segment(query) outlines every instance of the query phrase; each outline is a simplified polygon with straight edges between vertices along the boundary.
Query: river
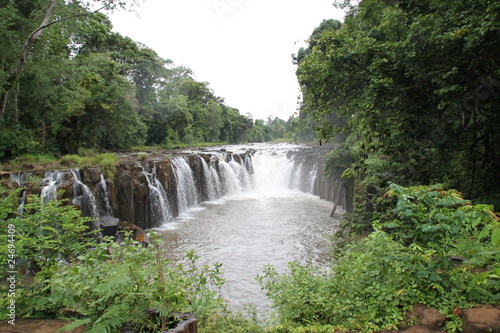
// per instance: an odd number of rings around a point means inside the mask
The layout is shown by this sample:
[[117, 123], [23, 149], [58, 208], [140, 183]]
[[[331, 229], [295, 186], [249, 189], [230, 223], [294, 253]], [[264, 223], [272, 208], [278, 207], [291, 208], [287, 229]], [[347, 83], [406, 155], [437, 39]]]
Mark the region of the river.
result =
[[[232, 310], [240, 310], [247, 304], [261, 310], [269, 308], [270, 303], [255, 278], [267, 264], [273, 265], [280, 271], [285, 271], [289, 262], [294, 261], [324, 264], [330, 260], [331, 236], [337, 231], [341, 210], [333, 217], [329, 217], [332, 204], [316, 196], [293, 189], [293, 184], [297, 181], [291, 178], [290, 162], [286, 159], [286, 153], [289, 149], [298, 147], [287, 145], [253, 145], [256, 152], [252, 158], [253, 173], [248, 176], [250, 180], [248, 186], [243, 185], [218, 200], [205, 202], [191, 208], [173, 221], [165, 224], [155, 230], [161, 233], [168, 253], [173, 259], [182, 260], [186, 251], [193, 250], [200, 257], [199, 264], [221, 263], [224, 278], [226, 282], [222, 292]], [[233, 151], [248, 148], [240, 146], [226, 147]]]

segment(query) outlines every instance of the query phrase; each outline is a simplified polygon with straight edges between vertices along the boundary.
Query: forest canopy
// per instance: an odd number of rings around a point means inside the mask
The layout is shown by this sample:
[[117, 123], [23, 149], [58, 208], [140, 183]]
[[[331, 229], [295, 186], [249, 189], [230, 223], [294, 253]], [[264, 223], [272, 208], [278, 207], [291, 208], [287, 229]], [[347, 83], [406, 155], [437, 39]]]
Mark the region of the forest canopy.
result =
[[171, 147], [178, 143], [268, 141], [285, 135], [287, 122], [272, 116], [265, 120], [254, 120], [248, 115], [241, 115], [238, 110], [225, 104], [223, 99], [212, 91], [208, 82], [198, 82], [189, 68], [174, 65], [172, 61], [162, 58], [153, 50], [113, 31], [107, 12], [133, 5], [132, 1], [127, 2], [112, 0], [93, 2], [49, 0], [0, 0], [0, 159], [7, 159], [29, 152], [76, 153], [80, 148], [107, 149], [119, 149], [144, 144]]
[[330, 155], [326, 173], [343, 175], [347, 186], [354, 187], [358, 202], [366, 203], [365, 211], [370, 213], [390, 181], [407, 186], [422, 184], [443, 183], [452, 188], [457, 188], [468, 198], [500, 205], [500, 57], [500, 3], [496, 1], [467, 0], [461, 1], [365, 0], [361, 1], [336, 1], [337, 5], [347, 10], [345, 22], [325, 21], [312, 33], [308, 49], [300, 49], [293, 61], [298, 64], [297, 75], [303, 94], [303, 102], [300, 112], [301, 128], [314, 128], [320, 139], [333, 141], [342, 145]]

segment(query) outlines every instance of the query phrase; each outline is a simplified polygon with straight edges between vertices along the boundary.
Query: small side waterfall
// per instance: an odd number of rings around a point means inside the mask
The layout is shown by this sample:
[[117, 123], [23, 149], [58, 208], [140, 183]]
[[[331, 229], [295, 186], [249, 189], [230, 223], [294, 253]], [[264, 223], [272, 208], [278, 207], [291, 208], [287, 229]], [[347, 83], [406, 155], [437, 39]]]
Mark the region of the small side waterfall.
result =
[[159, 180], [156, 175], [156, 167], [153, 165], [151, 172], [147, 172], [143, 166], [141, 166], [142, 172], [146, 178], [149, 191], [149, 195], [148, 199], [149, 203], [149, 208], [150, 216], [147, 218], [161, 224], [169, 222], [172, 218], [171, 210], [170, 210], [168, 198], [165, 190], [163, 186]]
[[308, 180], [307, 184], [308, 184], [307, 192], [313, 194], [314, 192], [316, 182], [318, 171], [318, 164], [316, 163], [308, 174]]
[[109, 190], [103, 174], [101, 174], [100, 177], [100, 181], [98, 185], [98, 193], [99, 193], [98, 197], [100, 198], [98, 208], [99, 206], [99, 212], [100, 216], [107, 216], [109, 217], [113, 215], [113, 212], [109, 195]]
[[198, 192], [194, 182], [193, 171], [184, 158], [172, 158], [172, 164], [174, 168], [174, 172], [176, 183], [177, 193], [177, 197], [178, 213], [181, 214], [185, 212], [188, 208], [193, 206], [198, 203]]
[[203, 171], [204, 183], [206, 187], [206, 192], [207, 198], [210, 202], [217, 199], [221, 196], [222, 190], [220, 179], [218, 174], [215, 168], [208, 165], [204, 158], [203, 159], [200, 155], [199, 158]]

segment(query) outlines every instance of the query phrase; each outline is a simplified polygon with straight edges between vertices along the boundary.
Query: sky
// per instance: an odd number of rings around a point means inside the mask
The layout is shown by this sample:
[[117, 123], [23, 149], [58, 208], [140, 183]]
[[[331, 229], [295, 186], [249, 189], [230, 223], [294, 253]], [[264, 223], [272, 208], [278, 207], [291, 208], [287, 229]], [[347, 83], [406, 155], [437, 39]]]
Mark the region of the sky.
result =
[[172, 60], [175, 65], [188, 67], [194, 72], [196, 81], [208, 82], [215, 95], [225, 99], [225, 104], [238, 109], [242, 115], [251, 114], [253, 119], [266, 119], [271, 116], [286, 120], [296, 111], [299, 88], [295, 74], [296, 67], [292, 64], [291, 54], [296, 53], [323, 19], [335, 18], [342, 21], [344, 15], [342, 11], [333, 7], [332, 0], [142, 0], [134, 12], [120, 11], [109, 15], [115, 31], [145, 45], [157, 52], [160, 57]]

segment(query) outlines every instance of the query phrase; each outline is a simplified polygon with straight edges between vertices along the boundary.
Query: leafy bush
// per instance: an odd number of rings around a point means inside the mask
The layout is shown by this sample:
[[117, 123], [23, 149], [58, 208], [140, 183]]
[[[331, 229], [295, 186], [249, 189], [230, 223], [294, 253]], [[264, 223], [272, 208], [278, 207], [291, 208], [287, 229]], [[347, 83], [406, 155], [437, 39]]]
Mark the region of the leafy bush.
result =
[[[499, 219], [488, 206], [480, 205], [472, 206], [455, 191], [443, 191], [436, 187], [403, 188], [393, 184], [386, 197], [394, 197], [393, 206], [388, 212], [394, 219], [386, 224], [375, 221], [373, 226], [376, 231], [364, 238], [347, 246], [332, 265], [327, 269], [291, 263], [287, 274], [278, 274], [274, 267], [267, 267], [259, 279], [262, 286], [273, 301], [283, 326], [331, 325], [364, 332], [372, 332], [396, 328], [397, 324], [406, 320], [405, 313], [418, 303], [436, 307], [450, 319], [447, 329], [452, 333], [460, 320], [453, 312], [454, 307], [465, 308], [477, 304], [496, 304], [500, 299], [500, 250], [498, 246]], [[452, 259], [464, 256], [462, 264], [455, 264]], [[426, 225], [432, 226], [432, 232], [428, 232]], [[381, 229], [386, 227], [393, 235]], [[397, 220], [402, 215], [405, 219]]]
[[383, 227], [397, 238], [407, 244], [415, 244], [446, 252], [456, 245], [458, 238], [464, 241], [477, 240], [490, 242], [500, 250], [500, 224], [499, 219], [493, 212], [492, 206], [482, 204], [472, 205], [470, 201], [464, 199], [457, 190], [444, 190], [442, 185], [405, 187], [391, 184], [385, 198], [393, 198], [397, 200], [395, 207], [389, 214], [393, 219], [383, 223]]
[[[15, 248], [15, 255], [7, 250], [10, 243], [6, 232], [0, 233], [0, 259], [4, 265], [8, 263], [14, 265], [19, 275], [16, 281], [22, 281], [24, 277], [21, 273], [26, 269], [36, 276], [34, 283], [19, 286], [16, 292], [16, 305], [19, 310], [18, 316], [50, 316], [54, 314], [37, 300], [45, 298], [47, 281], [53, 276], [61, 264], [71, 261], [88, 248], [96, 244], [95, 237], [89, 233], [89, 224], [93, 219], [82, 217], [80, 212], [72, 205], [67, 205], [62, 201], [52, 201], [44, 203], [36, 196], [29, 196], [21, 211], [19, 207], [20, 199], [20, 189], [2, 197], [0, 208], [0, 229], [6, 231], [8, 227], [16, 232], [12, 243]], [[5, 303], [8, 299], [1, 299], [0, 304], [2, 309], [6, 309]], [[0, 319], [4, 319], [5, 314], [0, 312]]]
[[33, 137], [32, 131], [21, 126], [8, 127], [0, 126], [0, 159], [9, 159], [15, 157], [19, 155], [24, 154], [31, 152], [36, 151], [37, 145]]
[[[153, 246], [145, 247], [127, 237], [121, 244], [105, 238], [98, 244], [95, 236], [89, 233], [88, 226], [92, 219], [82, 217], [73, 205], [65, 205], [63, 201], [51, 201], [44, 204], [37, 196], [29, 196], [22, 213], [18, 213], [20, 190], [10, 193], [0, 189], [0, 230], [15, 229], [15, 239], [9, 243], [9, 234], [5, 232], [0, 233], [0, 260], [4, 263], [15, 264], [19, 274], [15, 281], [22, 281], [24, 277], [21, 272], [24, 265], [36, 275], [33, 283], [18, 285], [15, 293], [17, 317], [70, 318], [74, 320], [67, 328], [88, 325], [88, 332], [110, 332], [127, 325], [146, 331], [159, 331], [168, 328], [169, 323], [176, 322], [176, 312], [196, 312], [202, 321], [225, 307], [218, 291], [224, 282], [221, 276], [220, 265], [198, 267], [196, 263], [197, 258], [192, 251], [186, 254], [186, 264], [178, 264], [168, 260], [157, 237], [151, 237]], [[0, 303], [0, 320], [6, 319], [9, 298], [1, 298]], [[8, 251], [12, 242], [15, 246], [15, 255]], [[8, 287], [2, 283], [0, 292], [4, 293]]]
[[[164, 251], [160, 246], [158, 240], [154, 240], [153, 248], [146, 248], [134, 241], [128, 240], [120, 245], [111, 240], [99, 244], [96, 248], [78, 257], [79, 260], [63, 268], [51, 280], [48, 287], [51, 293], [47, 300], [50, 306], [61, 311], [61, 316], [67, 311], [79, 317], [67, 328], [89, 325], [87, 332], [105, 332], [117, 330], [126, 324], [142, 331], [163, 331], [176, 322], [174, 314], [189, 311], [195, 312], [202, 318], [223, 307], [217, 288], [224, 283], [220, 276], [219, 265], [199, 269], [196, 265], [196, 256], [191, 252], [187, 254], [188, 264], [185, 266], [173, 263], [165, 257]], [[212, 283], [215, 289], [209, 288]]]

